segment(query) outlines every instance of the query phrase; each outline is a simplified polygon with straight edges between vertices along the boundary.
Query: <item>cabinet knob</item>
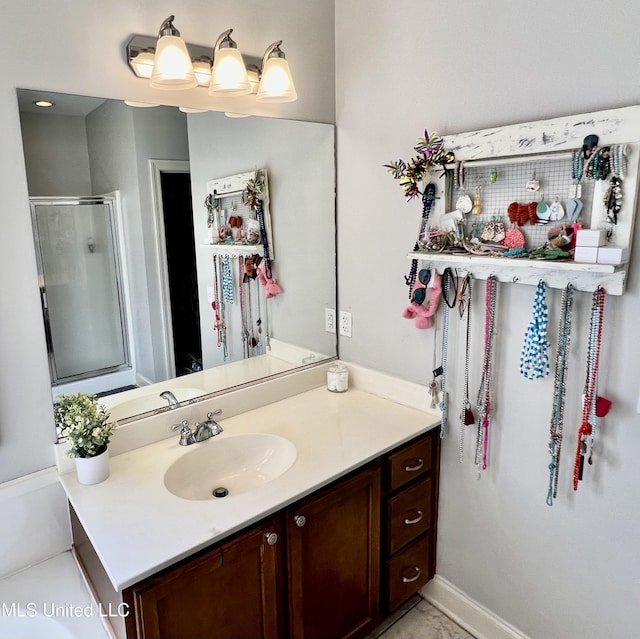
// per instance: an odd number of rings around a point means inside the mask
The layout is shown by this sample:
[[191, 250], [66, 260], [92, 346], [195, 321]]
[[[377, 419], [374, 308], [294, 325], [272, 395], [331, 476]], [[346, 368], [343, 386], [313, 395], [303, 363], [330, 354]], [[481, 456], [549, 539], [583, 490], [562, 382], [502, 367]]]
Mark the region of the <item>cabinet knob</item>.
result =
[[272, 546], [276, 544], [278, 540], [278, 534], [274, 532], [267, 532], [269, 533], [265, 533], [265, 537], [267, 544]]
[[407, 472], [416, 472], [420, 470], [424, 467], [424, 460], [420, 458], [414, 458], [409, 460], [405, 463], [404, 470]]
[[297, 527], [301, 528], [302, 527], [306, 524], [306, 517], [303, 515], [297, 515], [295, 516], [294, 517], [294, 521]]
[[423, 516], [423, 512], [419, 510], [415, 510], [416, 515], [415, 517], [411, 519], [407, 517], [405, 517], [404, 522], [405, 525], [411, 525], [419, 523], [422, 520]]
[[416, 573], [413, 577], [409, 577], [403, 576], [402, 579], [403, 583], [411, 583], [417, 581], [420, 576], [421, 572], [421, 570], [418, 566], [414, 566], [410, 569]]

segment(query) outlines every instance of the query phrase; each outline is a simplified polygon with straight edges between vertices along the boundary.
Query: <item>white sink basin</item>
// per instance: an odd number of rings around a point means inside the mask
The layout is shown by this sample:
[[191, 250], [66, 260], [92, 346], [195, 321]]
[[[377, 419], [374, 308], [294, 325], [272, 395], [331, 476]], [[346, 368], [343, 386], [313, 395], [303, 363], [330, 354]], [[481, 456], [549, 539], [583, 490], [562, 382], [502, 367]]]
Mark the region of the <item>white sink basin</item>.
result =
[[165, 488], [178, 497], [193, 500], [210, 500], [235, 495], [256, 489], [278, 477], [288, 470], [296, 460], [297, 452], [295, 447], [289, 440], [274, 434], [255, 433], [251, 434], [216, 436], [202, 443], [192, 444], [193, 450], [188, 452], [169, 467], [164, 476]]
[[[107, 401], [103, 402], [107, 408], [109, 412], [111, 420], [116, 421], [168, 406], [167, 400], [161, 397], [159, 392], [141, 394], [125, 401], [109, 406]], [[173, 394], [178, 402], [189, 400], [206, 394], [205, 390], [198, 388], [185, 387], [183, 388], [164, 388], [161, 390], [170, 390]]]

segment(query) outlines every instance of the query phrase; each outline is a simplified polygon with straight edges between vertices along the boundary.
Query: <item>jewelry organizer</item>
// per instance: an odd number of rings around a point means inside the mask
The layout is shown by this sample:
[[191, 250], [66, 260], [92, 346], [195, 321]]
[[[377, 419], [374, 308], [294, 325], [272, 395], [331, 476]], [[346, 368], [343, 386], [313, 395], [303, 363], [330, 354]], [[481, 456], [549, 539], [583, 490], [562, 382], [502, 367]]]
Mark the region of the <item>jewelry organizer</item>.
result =
[[[508, 214], [508, 206], [515, 201], [523, 204], [544, 201], [549, 205], [556, 200], [565, 206], [576, 183], [574, 179], [574, 159], [576, 151], [581, 151], [586, 136], [598, 135], [600, 146], [623, 145], [625, 165], [622, 204], [615, 225], [607, 225], [611, 235], [606, 246], [627, 249], [630, 256], [638, 195], [640, 144], [640, 106], [624, 108], [463, 133], [444, 137], [444, 150], [455, 154], [456, 164], [444, 164], [445, 177], [440, 179], [435, 170], [430, 179], [436, 186], [436, 197], [429, 218], [430, 225], [441, 216], [455, 209], [457, 199], [464, 193], [482, 209], [479, 216], [467, 211], [459, 225], [465, 237], [472, 237], [489, 221], [501, 221], [507, 230], [511, 225]], [[618, 265], [537, 259], [417, 250], [407, 256], [418, 260], [441, 273], [448, 267], [457, 269], [460, 274], [470, 273], [476, 279], [486, 279], [492, 274], [499, 281], [537, 285], [542, 279], [548, 287], [563, 288], [571, 282], [576, 290], [593, 292], [600, 286], [610, 294], [619, 295], [624, 292], [629, 262]], [[602, 202], [610, 181], [583, 178], [580, 183], [583, 208], [577, 220], [586, 229], [602, 229], [606, 210]], [[567, 222], [563, 219], [543, 224], [517, 226], [525, 237], [527, 248], [542, 246], [546, 240], [549, 229]], [[532, 180], [539, 181], [539, 191], [526, 189]], [[453, 178], [461, 168], [464, 172], [463, 184]], [[480, 194], [479, 202], [475, 199], [477, 188]]]
[[207, 195], [206, 205], [209, 211], [208, 224], [211, 236], [206, 238], [203, 245], [211, 248], [214, 253], [222, 254], [250, 256], [257, 254], [264, 257], [264, 245], [260, 239], [257, 243], [251, 243], [239, 241], [222, 241], [220, 234], [221, 229], [228, 228], [233, 232], [235, 227], [230, 227], [230, 220], [241, 218], [242, 226], [246, 237], [246, 225], [249, 220], [254, 221], [257, 225], [257, 218], [255, 210], [243, 202], [242, 194], [248, 183], [256, 179], [260, 171], [264, 181], [263, 204], [265, 228], [270, 251], [270, 259], [274, 259], [272, 228], [269, 207], [269, 196], [266, 170], [243, 173], [211, 180], [206, 183]]

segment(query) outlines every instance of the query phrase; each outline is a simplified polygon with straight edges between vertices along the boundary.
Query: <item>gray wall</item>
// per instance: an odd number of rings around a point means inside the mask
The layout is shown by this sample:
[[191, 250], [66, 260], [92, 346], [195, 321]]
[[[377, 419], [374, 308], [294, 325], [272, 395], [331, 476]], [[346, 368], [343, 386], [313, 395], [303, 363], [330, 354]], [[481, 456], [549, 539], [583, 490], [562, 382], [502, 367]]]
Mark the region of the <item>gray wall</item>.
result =
[[116, 0], [107, 6], [96, 0], [70, 2], [63, 0], [34, 0], [27, 3], [14, 3], [4, 18], [6, 35], [0, 42], [0, 56], [8, 61], [0, 87], [0, 119], [4, 123], [0, 159], [3, 201], [0, 209], [3, 231], [0, 241], [0, 289], [3, 301], [0, 358], [0, 482], [53, 465], [52, 444], [54, 433], [45, 345], [37, 286], [36, 269], [15, 87], [42, 88], [62, 92], [150, 102], [162, 101], [173, 105], [198, 106], [206, 102], [223, 111], [229, 103], [208, 100], [204, 91], [194, 90], [186, 94], [153, 90], [131, 73], [124, 60], [124, 45], [132, 33], [154, 35], [163, 19], [177, 10], [176, 24], [188, 42], [211, 45], [219, 33], [232, 25], [240, 48], [248, 55], [261, 56], [269, 43], [282, 38], [301, 99], [294, 104], [259, 106], [248, 97], [233, 110], [334, 123], [334, 27], [333, 4], [330, 0], [281, 0], [274, 2], [247, 0], [224, 4], [190, 0], [181, 3], [178, 11], [174, 2], [143, 0], [133, 3]]
[[[406, 203], [399, 187], [382, 165], [394, 159], [412, 157], [414, 144], [425, 128], [445, 134], [639, 103], [637, 68], [640, 57], [640, 4], [620, 1], [606, 8], [593, 0], [578, 2], [499, 0], [489, 3], [473, 1], [376, 3], [375, 12], [367, 0], [344, 0], [336, 3], [336, 74], [338, 143], [339, 307], [353, 312], [353, 339], [340, 339], [340, 356], [426, 385], [431, 379], [433, 334], [400, 317], [408, 299], [403, 277], [410, 267], [406, 254], [415, 242], [421, 211], [419, 202]], [[639, 384], [640, 341], [636, 337], [640, 306], [639, 241], [636, 237], [628, 291], [623, 298], [607, 300], [600, 393], [614, 400], [614, 409], [602, 427], [594, 464], [576, 495], [571, 488], [571, 458], [575, 448], [585, 364], [589, 295], [578, 295], [570, 372], [572, 394], [568, 397], [559, 499], [550, 509], [545, 503], [548, 480], [548, 442], [552, 381], [526, 382], [518, 373], [518, 361], [534, 295], [534, 287], [506, 285], [501, 288], [499, 338], [495, 359], [496, 397], [490, 468], [478, 482], [469, 449], [463, 465], [458, 462], [458, 425], [452, 426], [442, 449], [437, 573], [534, 639], [562, 639], [636, 636], [639, 622], [640, 581], [638, 491], [640, 483], [640, 418], [636, 413]], [[449, 415], [455, 425], [460, 404], [462, 346], [453, 339], [450, 356], [454, 394]], [[550, 335], [555, 343], [559, 295], [550, 296]], [[476, 348], [481, 351], [482, 312], [475, 313]], [[372, 281], [382, 297], [372, 309], [370, 289], [361, 283]], [[472, 370], [471, 391], [474, 397], [479, 385], [479, 364]], [[476, 285], [477, 308], [483, 309], [484, 284]], [[369, 257], [361, 259], [364, 236]]]
[[78, 196], [91, 194], [91, 183], [86, 130], [84, 118], [73, 116], [51, 116], [47, 117], [37, 113], [22, 113], [21, 124], [24, 135], [24, 156], [28, 174], [29, 194], [33, 196]]

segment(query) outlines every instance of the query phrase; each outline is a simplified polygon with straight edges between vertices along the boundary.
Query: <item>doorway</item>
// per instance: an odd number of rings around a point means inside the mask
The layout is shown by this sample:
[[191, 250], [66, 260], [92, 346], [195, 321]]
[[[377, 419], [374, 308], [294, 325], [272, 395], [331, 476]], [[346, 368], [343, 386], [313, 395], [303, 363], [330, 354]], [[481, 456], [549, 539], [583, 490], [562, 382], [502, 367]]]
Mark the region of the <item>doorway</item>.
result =
[[165, 170], [159, 168], [159, 180], [161, 207], [161, 212], [164, 229], [164, 246], [166, 258], [165, 286], [168, 291], [168, 302], [170, 313], [170, 343], [172, 342], [172, 361], [176, 377], [202, 371], [202, 353], [196, 265], [195, 238], [194, 233], [190, 175], [188, 171]]

